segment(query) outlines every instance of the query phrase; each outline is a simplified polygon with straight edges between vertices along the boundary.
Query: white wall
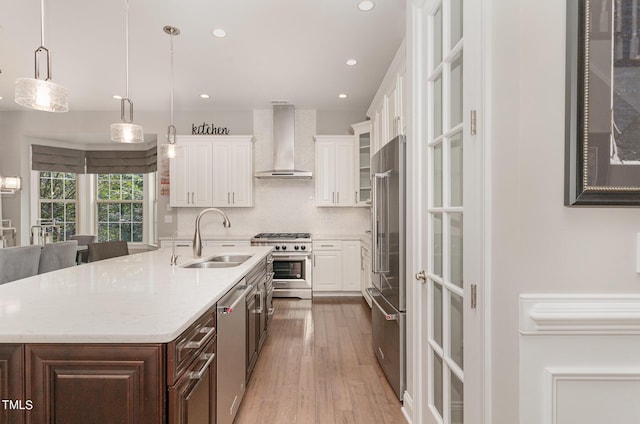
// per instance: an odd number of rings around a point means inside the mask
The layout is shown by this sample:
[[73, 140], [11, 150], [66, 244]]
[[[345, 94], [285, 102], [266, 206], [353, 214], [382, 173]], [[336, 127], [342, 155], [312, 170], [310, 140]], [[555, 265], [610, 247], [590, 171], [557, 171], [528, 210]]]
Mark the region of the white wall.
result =
[[639, 293], [640, 277], [635, 271], [636, 233], [640, 231], [640, 212], [635, 208], [568, 208], [563, 205], [564, 165], [565, 2], [556, 0], [526, 1], [486, 0], [487, 16], [487, 90], [488, 142], [491, 147], [491, 226], [489, 235], [491, 239], [491, 354], [492, 407], [494, 424], [510, 424], [519, 422], [519, 365], [518, 300], [521, 293]]

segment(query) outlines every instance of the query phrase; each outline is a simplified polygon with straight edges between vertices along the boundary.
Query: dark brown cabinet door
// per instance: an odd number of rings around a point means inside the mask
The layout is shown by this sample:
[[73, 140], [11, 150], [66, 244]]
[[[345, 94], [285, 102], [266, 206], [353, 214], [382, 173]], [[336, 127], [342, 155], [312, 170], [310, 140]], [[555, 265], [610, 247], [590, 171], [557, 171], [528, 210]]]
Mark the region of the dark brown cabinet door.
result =
[[31, 403], [25, 399], [23, 371], [24, 373], [24, 352], [23, 345], [15, 344], [0, 344], [0, 398], [2, 402], [0, 405], [0, 424], [17, 424], [24, 423], [26, 408], [29, 408]]
[[216, 370], [217, 366], [215, 354], [216, 340], [214, 339], [209, 342], [200, 355], [179, 379], [177, 383], [168, 389], [168, 396], [169, 424], [216, 424]]
[[32, 400], [34, 408], [26, 413], [28, 423], [47, 424], [55, 423], [148, 424], [162, 423], [164, 419], [163, 409], [165, 381], [163, 345], [118, 345], [38, 344], [26, 346], [26, 398]]

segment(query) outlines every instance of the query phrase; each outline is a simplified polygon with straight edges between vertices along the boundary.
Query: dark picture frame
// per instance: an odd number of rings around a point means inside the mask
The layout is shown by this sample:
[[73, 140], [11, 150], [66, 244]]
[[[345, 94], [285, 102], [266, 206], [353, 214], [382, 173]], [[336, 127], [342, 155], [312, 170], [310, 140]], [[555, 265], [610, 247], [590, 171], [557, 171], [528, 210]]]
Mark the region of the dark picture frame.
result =
[[610, 205], [629, 206], [640, 205], [640, 42], [636, 35], [640, 36], [640, 8], [631, 0], [567, 0], [567, 6], [565, 166], [565, 205]]

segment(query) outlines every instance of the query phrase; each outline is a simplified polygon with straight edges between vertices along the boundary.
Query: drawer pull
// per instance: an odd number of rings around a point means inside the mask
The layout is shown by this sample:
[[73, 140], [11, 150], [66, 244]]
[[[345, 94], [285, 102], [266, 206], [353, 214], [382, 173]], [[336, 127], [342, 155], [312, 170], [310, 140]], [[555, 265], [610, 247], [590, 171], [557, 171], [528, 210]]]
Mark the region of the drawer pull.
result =
[[201, 340], [197, 341], [191, 341], [186, 344], [183, 348], [190, 349], [198, 349], [204, 345], [211, 338], [212, 338], [215, 333], [215, 327], [204, 327], [200, 329], [199, 333], [207, 333]]
[[215, 353], [206, 353], [201, 356], [202, 361], [206, 359], [206, 362], [202, 368], [197, 372], [194, 371], [189, 374], [189, 378], [194, 380], [198, 380], [202, 378], [212, 362], [215, 358]]

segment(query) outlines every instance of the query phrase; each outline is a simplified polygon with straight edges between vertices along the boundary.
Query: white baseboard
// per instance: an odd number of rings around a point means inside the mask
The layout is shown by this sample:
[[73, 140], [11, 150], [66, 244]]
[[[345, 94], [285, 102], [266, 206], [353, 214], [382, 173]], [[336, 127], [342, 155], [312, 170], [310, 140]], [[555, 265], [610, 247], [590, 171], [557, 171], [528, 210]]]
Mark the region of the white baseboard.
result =
[[313, 297], [363, 297], [361, 292], [359, 291], [314, 291], [313, 293]]
[[412, 398], [406, 390], [403, 395], [403, 405], [401, 409], [402, 412], [407, 422], [407, 423], [412, 424], [413, 410], [413, 402]]

